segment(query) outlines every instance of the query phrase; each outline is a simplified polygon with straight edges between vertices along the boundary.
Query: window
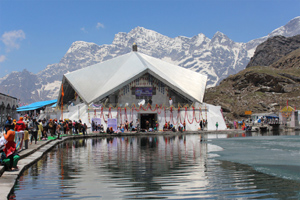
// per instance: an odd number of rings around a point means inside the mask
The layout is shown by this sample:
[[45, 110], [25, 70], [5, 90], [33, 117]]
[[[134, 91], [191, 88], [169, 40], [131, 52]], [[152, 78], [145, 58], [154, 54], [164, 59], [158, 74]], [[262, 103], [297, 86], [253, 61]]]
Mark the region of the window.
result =
[[156, 95], [156, 88], [154, 86], [152, 90], [152, 95]]

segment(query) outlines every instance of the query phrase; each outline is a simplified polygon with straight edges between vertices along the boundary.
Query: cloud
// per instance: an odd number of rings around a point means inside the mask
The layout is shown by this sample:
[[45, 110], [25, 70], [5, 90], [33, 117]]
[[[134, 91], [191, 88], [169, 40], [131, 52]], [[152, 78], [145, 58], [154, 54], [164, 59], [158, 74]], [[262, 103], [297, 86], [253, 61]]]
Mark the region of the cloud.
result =
[[6, 51], [8, 52], [14, 49], [19, 49], [20, 47], [20, 46], [19, 42], [24, 39], [25, 39], [25, 34], [23, 30], [17, 30], [13, 31], [6, 32], [2, 35], [1, 39], [3, 43], [4, 43], [6, 47]]
[[4, 55], [0, 55], [0, 63], [5, 61], [6, 60], [6, 56]]
[[85, 33], [88, 33], [88, 31], [86, 31], [85, 27], [82, 27], [80, 30]]
[[98, 22], [96, 26], [97, 29], [104, 28], [104, 25], [102, 23]]

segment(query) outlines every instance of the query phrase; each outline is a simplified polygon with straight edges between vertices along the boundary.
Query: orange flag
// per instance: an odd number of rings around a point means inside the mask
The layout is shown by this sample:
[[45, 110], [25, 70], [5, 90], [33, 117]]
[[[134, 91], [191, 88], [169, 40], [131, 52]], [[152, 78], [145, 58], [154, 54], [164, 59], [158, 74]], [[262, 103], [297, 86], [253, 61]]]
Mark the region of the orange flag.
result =
[[64, 96], [63, 84], [62, 84], [61, 88], [62, 94], [61, 92], [61, 96]]

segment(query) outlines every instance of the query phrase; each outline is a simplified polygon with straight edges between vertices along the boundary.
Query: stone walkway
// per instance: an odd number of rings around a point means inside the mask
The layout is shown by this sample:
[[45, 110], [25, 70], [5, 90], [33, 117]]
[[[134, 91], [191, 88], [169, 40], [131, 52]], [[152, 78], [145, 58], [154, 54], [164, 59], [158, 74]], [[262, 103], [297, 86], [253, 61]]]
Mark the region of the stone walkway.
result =
[[40, 158], [43, 154], [43, 153], [48, 147], [53, 146], [52, 142], [56, 142], [54, 141], [38, 141], [37, 144], [34, 144], [30, 145], [29, 143], [29, 148], [25, 150], [23, 150], [19, 153], [20, 159], [18, 163], [18, 171], [4, 171], [4, 166], [0, 166], [0, 195], [0, 199], [7, 199], [7, 198], [11, 191], [14, 186], [15, 183], [20, 174], [27, 168], [24, 167], [28, 167]]
[[141, 135], [145, 136], [162, 135], [167, 135], [190, 134], [203, 134], [215, 133], [222, 134], [230, 132], [236, 133], [240, 133], [245, 131], [237, 130], [228, 130], [224, 131], [207, 131], [185, 132], [181, 133], [177, 132], [159, 132], [137, 133], [133, 133], [111, 134], [106, 134], [102, 133], [100, 134], [94, 133], [86, 135], [72, 135], [64, 137], [60, 139], [45, 141], [39, 141], [35, 144], [29, 145], [29, 149], [23, 150], [19, 153], [20, 157], [18, 164], [18, 171], [4, 171], [4, 166], [0, 166], [0, 200], [7, 199], [20, 175], [22, 175], [23, 171], [27, 169], [34, 163], [39, 160], [42, 156], [53, 148], [57, 144], [69, 139], [75, 139], [95, 137], [109, 137], [132, 136], [137, 136]]

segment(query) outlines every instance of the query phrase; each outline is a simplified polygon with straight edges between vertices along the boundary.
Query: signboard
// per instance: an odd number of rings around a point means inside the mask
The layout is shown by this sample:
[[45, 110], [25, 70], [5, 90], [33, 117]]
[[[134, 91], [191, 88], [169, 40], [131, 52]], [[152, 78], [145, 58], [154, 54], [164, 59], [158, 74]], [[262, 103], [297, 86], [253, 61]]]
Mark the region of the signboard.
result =
[[152, 89], [154, 88], [150, 87], [136, 87], [135, 94], [137, 96], [152, 96]]
[[107, 123], [107, 125], [109, 128], [112, 127], [114, 132], [115, 131], [117, 130], [117, 119], [115, 118], [108, 118]]
[[252, 111], [245, 111], [245, 115], [252, 115]]

